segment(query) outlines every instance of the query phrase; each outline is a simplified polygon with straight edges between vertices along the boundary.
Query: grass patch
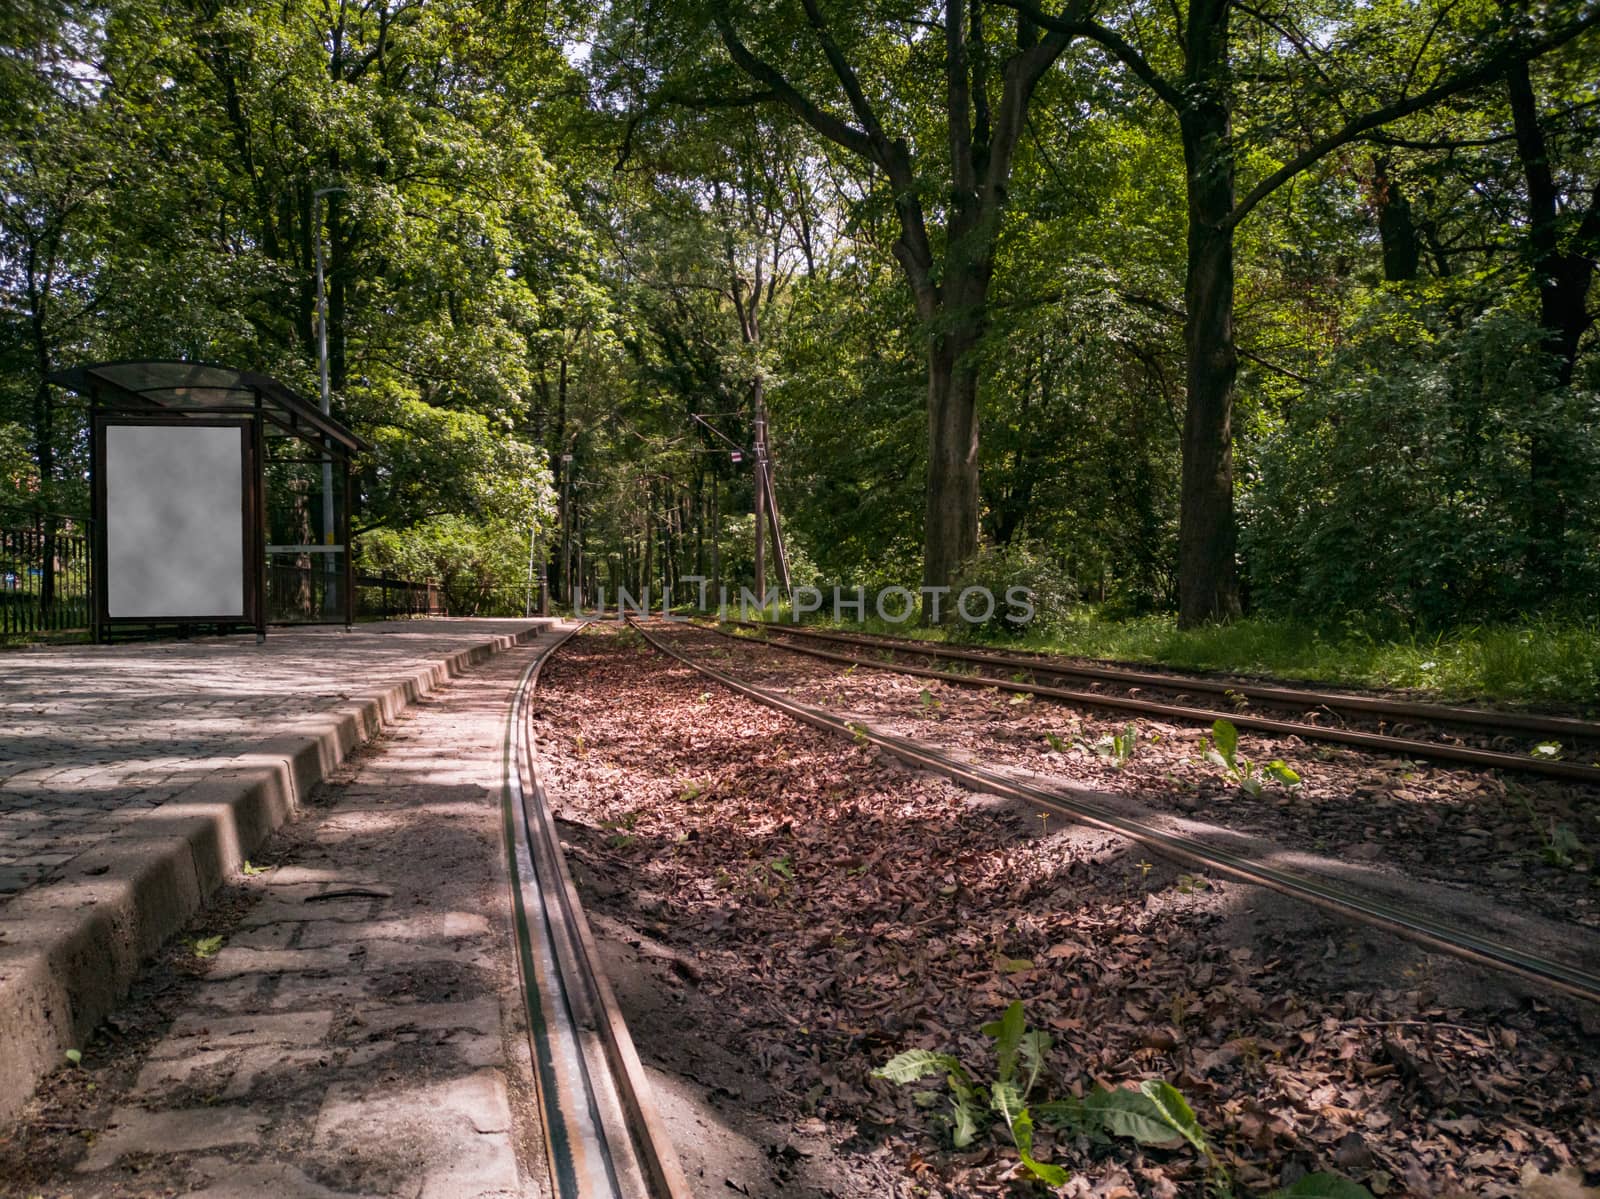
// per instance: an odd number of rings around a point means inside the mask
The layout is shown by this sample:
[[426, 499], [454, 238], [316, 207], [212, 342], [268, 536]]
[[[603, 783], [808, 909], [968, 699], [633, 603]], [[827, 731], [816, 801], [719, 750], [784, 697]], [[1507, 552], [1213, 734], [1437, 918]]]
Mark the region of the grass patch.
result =
[[[1578, 707], [1588, 712], [1600, 711], [1600, 622], [1531, 621], [1525, 624], [1469, 627], [1442, 633], [1380, 637], [1356, 630], [1326, 630], [1298, 622], [1255, 617], [1220, 626], [1180, 631], [1173, 616], [1161, 616], [1116, 620], [1085, 608], [1065, 621], [1015, 637], [978, 638], [983, 644], [1206, 671], [1233, 672], [1341, 686], [1418, 690], [1445, 701], [1479, 700]], [[811, 619], [811, 624], [942, 641], [970, 641], [965, 626], [925, 629], [870, 619], [862, 623]]]

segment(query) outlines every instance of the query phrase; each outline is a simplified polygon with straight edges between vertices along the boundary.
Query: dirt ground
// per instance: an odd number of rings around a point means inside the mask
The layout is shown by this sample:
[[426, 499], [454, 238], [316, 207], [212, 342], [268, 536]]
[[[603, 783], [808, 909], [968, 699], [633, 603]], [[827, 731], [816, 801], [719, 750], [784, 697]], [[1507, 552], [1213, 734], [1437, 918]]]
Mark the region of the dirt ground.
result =
[[1035, 1155], [1070, 1169], [1063, 1195], [1261, 1194], [1313, 1170], [1334, 1170], [1381, 1194], [1514, 1196], [1600, 1174], [1600, 1113], [1596, 1093], [1600, 1012], [1500, 986], [1485, 976], [1253, 890], [1149, 861], [1116, 837], [1069, 828], [966, 793], [732, 695], [612, 629], [592, 629], [548, 665], [535, 716], [543, 776], [587, 904], [619, 967], [618, 987], [640, 1051], [664, 1085], [711, 1099], [679, 1149], [710, 1195], [990, 1195], [1028, 1192], [1003, 1125], [956, 1152], [940, 1114], [871, 1072], [907, 1048], [955, 1052], [979, 1078], [994, 1071], [992, 1042], [978, 1030], [1018, 998], [1031, 1025], [1054, 1038], [1033, 1101], [1161, 1077], [1192, 1103], [1215, 1161], [1191, 1148], [1036, 1127]]

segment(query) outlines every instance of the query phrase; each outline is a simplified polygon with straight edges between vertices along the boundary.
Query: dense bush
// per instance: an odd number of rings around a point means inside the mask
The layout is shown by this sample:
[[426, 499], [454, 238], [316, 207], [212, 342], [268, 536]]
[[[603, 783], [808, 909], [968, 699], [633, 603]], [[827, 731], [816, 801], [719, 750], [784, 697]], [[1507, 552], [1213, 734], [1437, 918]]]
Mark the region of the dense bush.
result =
[[[1555, 388], [1536, 322], [1522, 306], [1472, 286], [1441, 295], [1385, 294], [1375, 299], [1323, 375], [1258, 451], [1258, 479], [1244, 501], [1243, 541], [1254, 603], [1261, 610], [1320, 619], [1355, 617], [1363, 623], [1433, 627], [1553, 610], [1593, 611], [1600, 584], [1600, 398], [1588, 387]], [[1530, 444], [1543, 435], [1563, 451], [1560, 482], [1568, 504], [1567, 537], [1558, 554], [1562, 582], [1557, 593], [1532, 565]]]
[[[358, 566], [363, 572], [382, 573], [415, 581], [434, 580], [441, 584], [450, 615], [522, 615], [528, 591], [529, 531], [499, 522], [480, 523], [460, 516], [442, 516], [403, 531], [375, 530], [360, 536]], [[542, 563], [543, 546], [538, 547]]]
[[[1075, 587], [1064, 571], [1036, 545], [1018, 542], [1003, 546], [985, 545], [961, 567], [946, 606], [957, 632], [1018, 634], [1046, 629], [1066, 619], [1075, 597]], [[955, 610], [962, 591], [970, 587], [986, 588], [996, 600], [987, 619], [977, 623], [964, 622]], [[1019, 614], [1007, 601], [1007, 592], [1015, 587], [1029, 590], [1034, 614], [1025, 624], [1006, 618]], [[985, 605], [974, 597], [967, 607], [975, 616], [983, 611]]]

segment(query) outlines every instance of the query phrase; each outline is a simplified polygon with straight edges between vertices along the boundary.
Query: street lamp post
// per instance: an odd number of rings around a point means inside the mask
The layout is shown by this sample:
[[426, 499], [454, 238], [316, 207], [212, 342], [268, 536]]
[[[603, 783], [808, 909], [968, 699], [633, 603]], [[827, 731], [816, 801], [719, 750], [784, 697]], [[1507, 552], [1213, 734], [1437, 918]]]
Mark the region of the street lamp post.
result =
[[[312, 194], [318, 358], [320, 410], [324, 416], [331, 416], [327, 326], [328, 322], [325, 279], [323, 235], [321, 215], [324, 208], [323, 197], [347, 191], [342, 185], [315, 190]], [[324, 611], [336, 611], [336, 572], [330, 547], [335, 543], [334, 493], [332, 461], [325, 444], [322, 465], [322, 520], [325, 584]], [[350, 554], [350, 546], [345, 546], [345, 553]]]

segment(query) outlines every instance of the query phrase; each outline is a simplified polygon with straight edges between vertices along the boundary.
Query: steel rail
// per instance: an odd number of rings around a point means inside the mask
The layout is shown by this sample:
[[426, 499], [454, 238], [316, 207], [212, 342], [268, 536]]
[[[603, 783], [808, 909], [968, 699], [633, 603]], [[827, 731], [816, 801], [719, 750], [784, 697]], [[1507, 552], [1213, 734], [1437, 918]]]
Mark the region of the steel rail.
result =
[[691, 1199], [692, 1194], [654, 1102], [645, 1072], [604, 971], [599, 952], [561, 849], [552, 812], [536, 771], [529, 715], [531, 700], [545, 662], [584, 626], [580, 624], [564, 634], [523, 671], [511, 704], [504, 743], [502, 817], [512, 887], [514, 927], [538, 1101], [553, 1191], [557, 1199]]
[[[959, 686], [985, 687], [1045, 697], [1079, 705], [1133, 712], [1210, 726], [1216, 719], [1226, 719], [1238, 728], [1296, 736], [1410, 757], [1463, 763], [1486, 769], [1514, 770], [1600, 785], [1600, 767], [1406, 738], [1232, 712], [1200, 708], [1098, 692], [1080, 691], [1040, 684], [954, 673], [905, 663], [862, 658], [796, 644], [780, 639], [761, 639], [760, 644], [826, 660], [933, 679]], [[735, 640], [750, 642], [713, 626], [708, 630]], [[754, 622], [737, 622], [759, 628], [768, 627]]]
[[961, 649], [934, 642], [873, 634], [844, 633], [769, 622], [727, 620], [727, 624], [777, 633], [888, 649], [928, 657], [949, 659], [1068, 677], [1101, 680], [1125, 685], [1160, 687], [1168, 690], [1234, 694], [1287, 706], [1325, 707], [1336, 710], [1406, 717], [1443, 724], [1461, 724], [1498, 730], [1513, 729], [1600, 741], [1600, 723], [1575, 718], [1471, 708], [1381, 697], [1221, 680], [1192, 675], [1129, 670], [1119, 667], [1065, 663], [1044, 653], [1010, 654]]
[[1163, 831], [1085, 796], [1043, 789], [958, 760], [940, 750], [847, 720], [738, 679], [698, 661], [668, 645], [630, 618], [629, 622], [657, 650], [737, 692], [779, 710], [814, 727], [874, 744], [904, 761], [933, 771], [974, 790], [1014, 799], [1126, 837], [1170, 859], [1262, 886], [1353, 920], [1395, 934], [1442, 953], [1533, 981], [1589, 1002], [1600, 1003], [1600, 976], [1578, 967], [1525, 952], [1515, 946], [1452, 927], [1446, 923], [1330, 881], [1273, 866], [1254, 858], [1209, 846], [1195, 838]]

